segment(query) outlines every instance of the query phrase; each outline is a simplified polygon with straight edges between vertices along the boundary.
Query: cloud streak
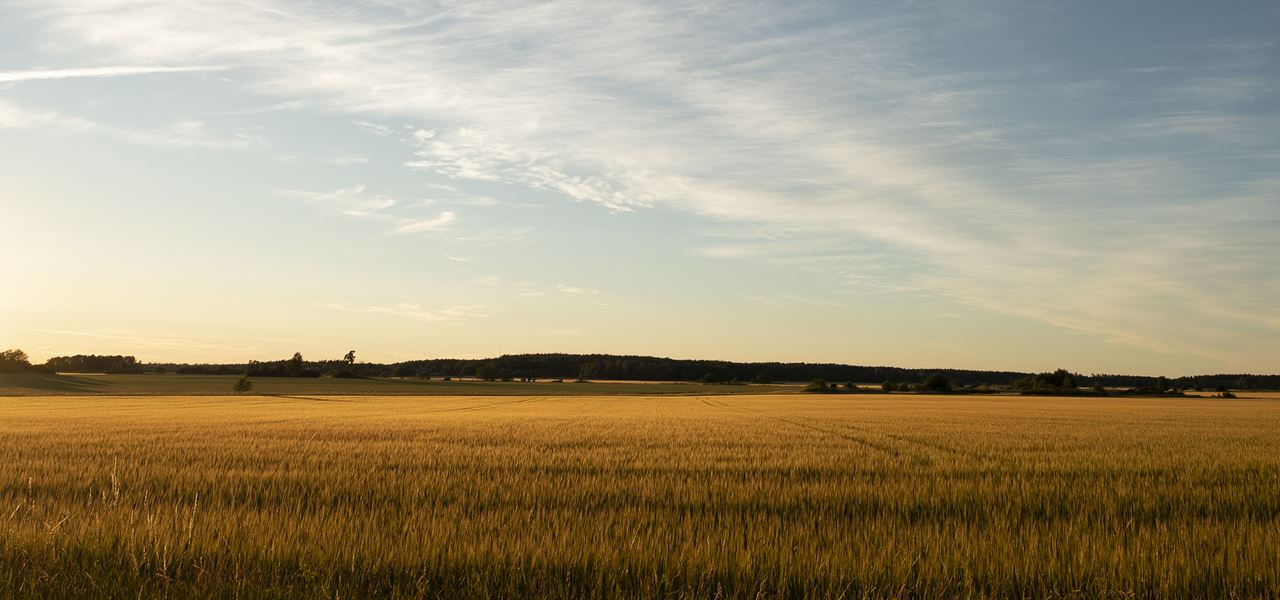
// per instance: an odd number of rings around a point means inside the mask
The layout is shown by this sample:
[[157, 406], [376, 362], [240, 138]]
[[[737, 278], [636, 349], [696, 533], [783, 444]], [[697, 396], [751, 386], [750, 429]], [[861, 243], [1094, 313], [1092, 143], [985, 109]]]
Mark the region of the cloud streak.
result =
[[13, 129], [34, 130], [66, 134], [95, 134], [108, 136], [131, 144], [165, 148], [217, 150], [238, 150], [262, 147], [265, 142], [260, 136], [246, 132], [235, 132], [228, 134], [212, 131], [203, 121], [183, 121], [152, 129], [129, 128], [105, 124], [83, 117], [68, 115], [52, 110], [32, 110], [0, 98], [0, 129]]
[[402, 303], [391, 306], [368, 305], [364, 306], [344, 303], [324, 303], [323, 307], [339, 311], [389, 315], [417, 321], [433, 323], [448, 323], [489, 319], [497, 312], [492, 307], [477, 305], [455, 306], [437, 309], [427, 308], [415, 303]]
[[451, 211], [442, 211], [435, 216], [425, 218], [394, 213], [390, 210], [405, 203], [398, 200], [378, 195], [367, 194], [365, 184], [326, 192], [318, 192], [299, 190], [283, 190], [278, 193], [285, 196], [298, 199], [306, 203], [319, 206], [327, 211], [352, 218], [382, 223], [389, 227], [383, 233], [390, 236], [436, 232], [445, 230], [458, 219], [456, 213]]
[[37, 70], [0, 72], [0, 83], [69, 79], [102, 78], [165, 74], [222, 71], [227, 70], [229, 66], [215, 65], [194, 65], [190, 66], [120, 66], [73, 68], [50, 70]]

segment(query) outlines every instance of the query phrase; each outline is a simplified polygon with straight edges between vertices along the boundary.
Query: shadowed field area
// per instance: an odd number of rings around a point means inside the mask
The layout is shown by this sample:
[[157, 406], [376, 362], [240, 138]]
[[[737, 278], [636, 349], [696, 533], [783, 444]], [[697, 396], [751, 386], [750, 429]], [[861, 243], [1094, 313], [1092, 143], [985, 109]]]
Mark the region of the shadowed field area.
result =
[[379, 397], [298, 395], [287, 397], [17, 397], [0, 399], [0, 596], [11, 597], [743, 597], [1225, 597], [1275, 597], [1280, 589], [1280, 400], [996, 398], [909, 396]]

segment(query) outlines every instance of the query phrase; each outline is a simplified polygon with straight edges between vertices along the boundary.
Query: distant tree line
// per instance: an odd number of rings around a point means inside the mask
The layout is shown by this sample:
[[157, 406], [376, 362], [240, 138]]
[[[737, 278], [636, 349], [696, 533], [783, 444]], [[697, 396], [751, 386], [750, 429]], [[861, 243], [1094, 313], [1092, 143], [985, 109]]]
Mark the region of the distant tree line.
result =
[[[811, 382], [815, 379], [836, 382], [894, 382], [908, 387], [937, 390], [940, 386], [938, 381], [925, 385], [930, 376], [937, 375], [954, 388], [976, 389], [1013, 386], [1018, 382], [1039, 377], [1040, 384], [1083, 387], [1104, 386], [1110, 388], [1159, 388], [1165, 381], [1168, 389], [1194, 389], [1215, 390], [1221, 388], [1244, 390], [1280, 389], [1280, 375], [1207, 375], [1172, 378], [1126, 375], [1086, 375], [1062, 370], [1038, 374], [1022, 372], [951, 369], [920, 369], [880, 366], [863, 366], [822, 363], [783, 363], [779, 362], [745, 363], [724, 361], [677, 359], [639, 356], [587, 354], [524, 354], [485, 359], [434, 359], [402, 362], [384, 366], [383, 373], [401, 376], [450, 376], [475, 377], [478, 368], [490, 366], [514, 379], [528, 378], [663, 381], [695, 381], [721, 383]], [[365, 366], [369, 375], [378, 375], [380, 365], [370, 364]]]
[[411, 371], [419, 376], [475, 376], [478, 368], [490, 366], [517, 379], [528, 378], [626, 380], [651, 381], [694, 381], [708, 383], [757, 383], [810, 381], [814, 380], [871, 382], [889, 379], [920, 381], [929, 374], [943, 373], [954, 381], [1004, 385], [1026, 375], [1025, 373], [952, 370], [926, 370], [811, 363], [740, 363], [724, 361], [675, 359], [639, 356], [558, 354], [527, 354], [523, 355], [506, 355], [491, 359], [468, 360], [462, 359], [435, 359], [403, 362], [391, 365], [395, 370]]
[[79, 373], [143, 373], [147, 368], [133, 356], [113, 355], [75, 355], [50, 358], [44, 365], [49, 369], [56, 372]]
[[387, 365], [356, 365], [355, 360], [355, 351], [350, 351], [341, 359], [329, 359], [318, 361], [306, 361], [301, 353], [296, 352], [288, 359], [269, 361], [260, 361], [254, 360], [244, 364], [184, 364], [168, 363], [148, 365], [151, 371], [165, 373], [211, 375], [241, 374], [251, 377], [290, 377], [313, 378], [324, 376], [344, 378], [355, 377], [378, 376], [386, 374]]
[[541, 379], [592, 380], [686, 381], [718, 384], [822, 381], [871, 383], [880, 381], [885, 391], [943, 391], [947, 389], [974, 391], [997, 388], [1016, 389], [1028, 393], [1059, 391], [1065, 389], [1124, 388], [1163, 391], [1178, 390], [1280, 390], [1280, 375], [1222, 374], [1172, 378], [1109, 374], [1085, 375], [1064, 370], [1037, 374], [1020, 372], [949, 369], [920, 369], [880, 366], [862, 366], [827, 363], [735, 362], [601, 354], [533, 354], [507, 355], [485, 359], [429, 359], [389, 363], [356, 363], [354, 350], [339, 359], [304, 360], [299, 352], [288, 359], [221, 364], [143, 363], [130, 356], [106, 355], [80, 355], [50, 358], [43, 366], [33, 366], [21, 350], [8, 350], [0, 360], [0, 373], [40, 368], [69, 373], [105, 372], [110, 373], [162, 372], [183, 374], [246, 375], [253, 377], [356, 377], [477, 378], [498, 381]]

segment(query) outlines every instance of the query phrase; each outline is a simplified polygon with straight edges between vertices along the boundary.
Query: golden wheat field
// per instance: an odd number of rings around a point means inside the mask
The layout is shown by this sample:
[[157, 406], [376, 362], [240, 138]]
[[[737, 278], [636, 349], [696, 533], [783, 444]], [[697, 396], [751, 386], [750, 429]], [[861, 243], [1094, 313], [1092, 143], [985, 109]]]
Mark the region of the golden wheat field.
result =
[[1275, 597], [1280, 594], [1280, 399], [1107, 399], [796, 395], [693, 397], [28, 397], [0, 399], [0, 597], [318, 597], [644, 598]]

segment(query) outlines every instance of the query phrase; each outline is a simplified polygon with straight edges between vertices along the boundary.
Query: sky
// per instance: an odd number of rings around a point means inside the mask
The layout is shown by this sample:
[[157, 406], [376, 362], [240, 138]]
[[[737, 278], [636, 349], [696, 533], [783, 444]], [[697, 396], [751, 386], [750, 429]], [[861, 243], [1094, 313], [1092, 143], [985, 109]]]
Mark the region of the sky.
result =
[[362, 362], [550, 352], [594, 352], [737, 360], [1169, 375], [1280, 370], [1280, 3], [1179, 1], [627, 2], [611, 0], [530, 2], [367, 0], [0, 0], [0, 249], [0, 346], [24, 348], [35, 360], [76, 353], [132, 354], [145, 361], [224, 362], [288, 357], [336, 358], [353, 348]]

